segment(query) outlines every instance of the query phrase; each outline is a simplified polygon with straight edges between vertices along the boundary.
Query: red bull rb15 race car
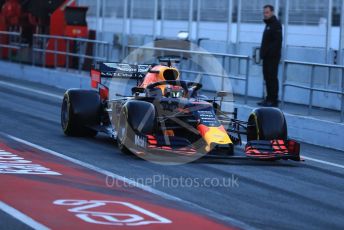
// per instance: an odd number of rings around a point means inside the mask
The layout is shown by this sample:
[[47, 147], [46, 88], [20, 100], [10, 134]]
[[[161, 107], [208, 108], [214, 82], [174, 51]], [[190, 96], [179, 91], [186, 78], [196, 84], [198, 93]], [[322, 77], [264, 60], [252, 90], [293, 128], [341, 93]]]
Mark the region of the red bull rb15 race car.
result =
[[[117, 141], [119, 149], [124, 152], [139, 155], [156, 154], [162, 157], [169, 156], [179, 156], [192, 157], [197, 155], [204, 157], [234, 158], [239, 157], [261, 160], [300, 160], [300, 144], [293, 140], [288, 139], [287, 124], [284, 115], [278, 108], [260, 108], [253, 110], [247, 121], [237, 120], [237, 109], [231, 112], [222, 111], [222, 100], [229, 93], [225, 92], [217, 92], [217, 98], [211, 99], [201, 95], [202, 84], [195, 82], [181, 80], [180, 71], [169, 63], [165, 65], [136, 65], [116, 63], [96, 63], [91, 70], [91, 83], [94, 90], [71, 89], [66, 92], [62, 103], [61, 116], [61, 123], [63, 131], [67, 136], [95, 136], [99, 132], [105, 133]], [[116, 79], [133, 79], [137, 81], [128, 96], [116, 94], [116, 98], [111, 98], [108, 82], [113, 80], [116, 85]], [[243, 136], [247, 137], [243, 155], [237, 155], [235, 146], [244, 144]]]

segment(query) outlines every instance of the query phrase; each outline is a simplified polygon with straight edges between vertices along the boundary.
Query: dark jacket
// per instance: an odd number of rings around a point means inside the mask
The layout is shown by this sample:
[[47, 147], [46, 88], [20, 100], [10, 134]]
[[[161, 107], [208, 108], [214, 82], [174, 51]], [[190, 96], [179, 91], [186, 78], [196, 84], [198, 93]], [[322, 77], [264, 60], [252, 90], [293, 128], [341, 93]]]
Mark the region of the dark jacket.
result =
[[274, 16], [269, 19], [264, 21], [266, 25], [264, 32], [261, 46], [260, 55], [261, 59], [280, 59], [281, 57], [282, 41], [282, 26], [278, 19]]

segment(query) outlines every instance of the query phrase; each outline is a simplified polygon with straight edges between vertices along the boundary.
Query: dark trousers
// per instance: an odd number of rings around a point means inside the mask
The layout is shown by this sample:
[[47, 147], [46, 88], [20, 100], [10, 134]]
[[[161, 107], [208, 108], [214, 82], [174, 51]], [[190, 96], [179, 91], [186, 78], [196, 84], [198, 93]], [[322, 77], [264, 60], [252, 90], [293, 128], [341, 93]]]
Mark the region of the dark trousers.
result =
[[280, 59], [278, 58], [270, 58], [268, 59], [264, 59], [263, 62], [263, 72], [264, 78], [266, 85], [267, 95], [266, 100], [270, 102], [278, 102], [279, 85], [278, 76], [278, 71]]

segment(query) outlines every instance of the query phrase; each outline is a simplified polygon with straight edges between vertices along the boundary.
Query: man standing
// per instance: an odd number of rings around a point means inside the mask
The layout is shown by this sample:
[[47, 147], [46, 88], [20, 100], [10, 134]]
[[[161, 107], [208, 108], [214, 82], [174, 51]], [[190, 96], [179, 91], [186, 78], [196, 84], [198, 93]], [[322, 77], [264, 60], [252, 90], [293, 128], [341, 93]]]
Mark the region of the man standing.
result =
[[274, 14], [274, 7], [271, 5], [265, 5], [264, 8], [264, 21], [266, 25], [263, 36], [260, 52], [260, 56], [263, 61], [263, 72], [264, 78], [266, 85], [267, 97], [262, 101], [257, 104], [261, 106], [272, 107], [278, 107], [278, 94], [279, 88], [278, 75], [278, 71], [279, 63], [281, 58], [282, 40], [282, 25]]

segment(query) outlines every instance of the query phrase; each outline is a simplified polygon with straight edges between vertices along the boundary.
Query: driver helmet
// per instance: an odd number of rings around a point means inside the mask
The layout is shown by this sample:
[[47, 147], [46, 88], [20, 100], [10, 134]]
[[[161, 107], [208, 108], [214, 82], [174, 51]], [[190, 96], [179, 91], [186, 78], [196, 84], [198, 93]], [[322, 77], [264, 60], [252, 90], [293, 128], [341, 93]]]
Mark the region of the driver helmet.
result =
[[179, 98], [183, 97], [184, 93], [184, 89], [180, 86], [175, 86], [167, 85], [165, 88], [164, 92], [164, 96], [166, 97], [175, 98]]

